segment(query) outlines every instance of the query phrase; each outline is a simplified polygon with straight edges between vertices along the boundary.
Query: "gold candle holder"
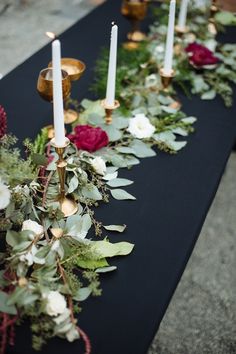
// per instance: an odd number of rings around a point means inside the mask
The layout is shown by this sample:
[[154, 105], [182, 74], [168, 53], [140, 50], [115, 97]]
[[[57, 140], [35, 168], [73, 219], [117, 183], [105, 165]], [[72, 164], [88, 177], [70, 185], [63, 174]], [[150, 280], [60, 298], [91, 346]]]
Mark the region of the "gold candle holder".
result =
[[210, 14], [208, 26], [208, 30], [212, 35], [216, 35], [217, 34], [217, 30], [215, 22], [215, 15], [219, 10], [217, 5], [217, 1], [216, 0], [212, 0], [212, 2], [210, 8]]
[[175, 75], [175, 71], [173, 69], [170, 74], [167, 74], [165, 73], [163, 68], [162, 67], [159, 71], [159, 72], [161, 79], [163, 90], [166, 92], [170, 91], [169, 90], [170, 85]]
[[101, 105], [105, 110], [106, 115], [105, 118], [106, 125], [107, 123], [108, 125], [112, 123], [112, 114], [114, 110], [120, 107], [120, 104], [118, 100], [115, 100], [113, 105], [109, 105], [106, 103], [106, 99], [105, 99], [101, 101]]
[[57, 166], [57, 170], [59, 178], [59, 192], [58, 199], [60, 206], [60, 208], [65, 217], [71, 216], [77, 212], [78, 208], [77, 204], [71, 196], [66, 196], [65, 189], [66, 169], [67, 163], [63, 156], [65, 151], [66, 147], [69, 146], [70, 142], [68, 138], [66, 138], [64, 146], [57, 146], [55, 142], [55, 141], [54, 137], [50, 142], [53, 147], [54, 147], [56, 152], [58, 155]]
[[179, 27], [177, 24], [175, 27], [175, 31], [177, 35], [178, 38], [182, 40], [184, 35], [189, 32], [189, 27], [185, 26], [186, 27]]

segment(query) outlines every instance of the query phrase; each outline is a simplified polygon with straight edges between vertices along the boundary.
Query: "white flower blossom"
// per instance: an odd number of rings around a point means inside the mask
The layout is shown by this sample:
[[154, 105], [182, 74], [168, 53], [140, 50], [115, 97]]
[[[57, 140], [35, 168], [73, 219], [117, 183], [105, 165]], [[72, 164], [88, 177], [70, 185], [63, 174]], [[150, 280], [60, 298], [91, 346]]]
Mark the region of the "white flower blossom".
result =
[[22, 231], [26, 230], [31, 231], [34, 233], [32, 236], [31, 234], [31, 239], [35, 239], [34, 238], [35, 235], [37, 236], [41, 235], [43, 236], [44, 231], [43, 226], [34, 221], [33, 221], [30, 219], [26, 220], [25, 220], [22, 225]]
[[90, 162], [95, 172], [100, 175], [104, 176], [106, 171], [106, 164], [104, 160], [103, 161], [102, 157], [98, 156], [96, 157], [92, 160]]
[[143, 114], [136, 114], [135, 117], [130, 119], [129, 122], [129, 126], [127, 130], [136, 138], [141, 139], [146, 138], [150, 138], [153, 134], [155, 132], [155, 128], [150, 122], [148, 118]]
[[67, 307], [66, 301], [64, 296], [62, 295], [57, 291], [50, 291], [47, 296], [46, 301], [46, 313], [50, 316], [55, 316], [63, 314]]
[[8, 187], [1, 181], [1, 178], [0, 180], [0, 210], [3, 209], [4, 209], [9, 205], [10, 201], [10, 191]]

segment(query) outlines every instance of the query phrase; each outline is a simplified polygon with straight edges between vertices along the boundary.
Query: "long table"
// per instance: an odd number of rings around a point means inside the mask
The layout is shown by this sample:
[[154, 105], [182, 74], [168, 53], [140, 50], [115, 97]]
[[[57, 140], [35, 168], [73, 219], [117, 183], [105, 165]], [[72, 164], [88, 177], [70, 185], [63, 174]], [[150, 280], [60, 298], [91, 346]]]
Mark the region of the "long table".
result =
[[[135, 249], [131, 255], [125, 258], [115, 259], [112, 263], [118, 265], [118, 271], [102, 276], [103, 297], [89, 299], [83, 305], [83, 310], [79, 317], [79, 325], [91, 338], [93, 354], [145, 354], [156, 332], [195, 245], [208, 211], [213, 200], [227, 161], [236, 138], [236, 124], [235, 105], [230, 109], [225, 108], [220, 98], [210, 101], [201, 101], [197, 96], [189, 100], [179, 91], [179, 97], [187, 114], [197, 116], [196, 132], [189, 137], [187, 146], [174, 157], [161, 152], [156, 157], [143, 159], [140, 165], [134, 166], [131, 171], [123, 170], [121, 175], [136, 182], [127, 189], [137, 197], [137, 201], [124, 202], [112, 200], [108, 205], [101, 205], [96, 212], [97, 218], [104, 221], [104, 224], [123, 223], [128, 225], [127, 231], [121, 236], [111, 236], [112, 241], [126, 240], [135, 243]], [[17, 135], [20, 141], [27, 137], [35, 137], [40, 128], [52, 122], [52, 108], [50, 104], [41, 100], [36, 91], [36, 84], [39, 71], [46, 66], [51, 59], [51, 45], [47, 45], [10, 73], [0, 81], [0, 102], [7, 110], [9, 131]], [[101, 47], [109, 45], [110, 23], [114, 20], [119, 24], [119, 40], [123, 41], [130, 25], [120, 14], [120, 0], [109, 0], [61, 35], [63, 57], [77, 57], [87, 64], [86, 72], [79, 82], [73, 83], [73, 97], [80, 99], [92, 97], [88, 89], [94, 76], [93, 68]], [[77, 341], [71, 344], [59, 339], [53, 339], [43, 349], [42, 353], [47, 354], [54, 352], [58, 354], [66, 353], [75, 354], [84, 353], [83, 342]], [[30, 331], [27, 324], [17, 329], [16, 346], [9, 349], [9, 353], [31, 354]], [[236, 29], [229, 29], [226, 34], [221, 36], [221, 40], [232, 42], [236, 34]]]

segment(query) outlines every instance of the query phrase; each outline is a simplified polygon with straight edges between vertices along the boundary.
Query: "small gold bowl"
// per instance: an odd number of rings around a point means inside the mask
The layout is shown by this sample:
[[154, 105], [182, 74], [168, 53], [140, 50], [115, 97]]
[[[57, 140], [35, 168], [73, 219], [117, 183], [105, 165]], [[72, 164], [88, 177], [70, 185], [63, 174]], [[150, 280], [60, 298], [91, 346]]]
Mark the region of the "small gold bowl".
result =
[[[71, 81], [74, 81], [79, 80], [86, 68], [86, 67], [85, 63], [79, 60], [72, 58], [61, 58], [61, 69], [67, 72]], [[48, 67], [52, 67], [52, 63], [51, 61], [48, 65]]]
[[[52, 68], [47, 68], [40, 71], [37, 84], [37, 90], [40, 96], [47, 101], [52, 102], [53, 100], [53, 85], [52, 72]], [[71, 89], [71, 85], [68, 73], [66, 71], [62, 70], [62, 82], [63, 100], [66, 100], [70, 95]]]

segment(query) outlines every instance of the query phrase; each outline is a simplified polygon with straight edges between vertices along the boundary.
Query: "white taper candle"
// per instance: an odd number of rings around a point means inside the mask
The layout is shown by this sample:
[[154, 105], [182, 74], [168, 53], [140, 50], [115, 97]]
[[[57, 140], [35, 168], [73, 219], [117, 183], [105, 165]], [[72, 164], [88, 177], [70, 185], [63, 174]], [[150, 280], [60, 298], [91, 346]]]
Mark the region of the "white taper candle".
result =
[[106, 103], [109, 107], [114, 105], [115, 97], [116, 75], [116, 71], [117, 55], [117, 43], [118, 31], [118, 27], [117, 25], [113, 25], [111, 31], [110, 53], [109, 58], [109, 64], [107, 81], [106, 98]]
[[170, 2], [169, 13], [169, 17], [167, 34], [166, 43], [165, 52], [164, 69], [163, 67], [164, 74], [168, 75], [171, 74], [172, 68], [173, 51], [174, 39], [175, 16], [175, 14], [176, 0], [171, 0]]
[[65, 145], [65, 137], [64, 116], [63, 103], [62, 84], [61, 61], [61, 46], [59, 40], [54, 40], [52, 43], [52, 57], [53, 79], [53, 101], [54, 121], [55, 143], [55, 145], [61, 147]]
[[188, 0], [182, 0], [181, 3], [179, 15], [178, 20], [178, 26], [180, 29], [184, 29], [186, 25], [187, 10], [188, 4]]

